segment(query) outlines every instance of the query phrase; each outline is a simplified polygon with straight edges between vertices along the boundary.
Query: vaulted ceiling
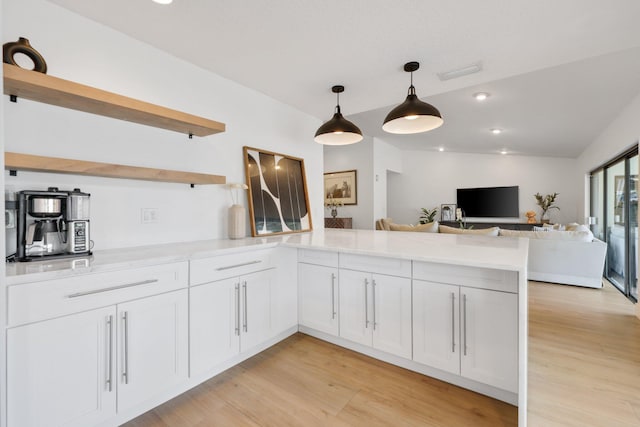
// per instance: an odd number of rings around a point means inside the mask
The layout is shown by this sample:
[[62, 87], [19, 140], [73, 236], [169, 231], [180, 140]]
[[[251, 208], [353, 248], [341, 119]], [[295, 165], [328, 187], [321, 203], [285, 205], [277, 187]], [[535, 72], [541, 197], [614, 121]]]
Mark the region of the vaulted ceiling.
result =
[[[376, 136], [403, 149], [446, 150], [464, 152], [493, 153], [505, 150], [513, 154], [568, 157], [577, 157], [640, 91], [640, 3], [636, 0], [540, 0], [535, 2], [518, 0], [459, 0], [447, 2], [431, 0], [251, 0], [176, 0], [165, 7], [148, 0], [48, 0], [218, 74], [263, 93], [325, 121], [332, 116], [336, 96], [330, 92], [331, 85], [342, 84], [347, 88], [340, 101], [343, 113], [370, 136]], [[419, 61], [422, 68], [413, 74], [418, 96], [439, 108], [446, 122], [442, 127], [426, 134], [398, 136], [384, 133], [380, 128], [387, 111], [405, 99], [410, 77], [401, 68], [406, 61]], [[457, 69], [482, 61], [482, 71], [442, 82], [436, 74]], [[481, 104], [471, 97], [479, 90], [492, 94]], [[490, 134], [491, 127], [505, 130], [499, 135]]]

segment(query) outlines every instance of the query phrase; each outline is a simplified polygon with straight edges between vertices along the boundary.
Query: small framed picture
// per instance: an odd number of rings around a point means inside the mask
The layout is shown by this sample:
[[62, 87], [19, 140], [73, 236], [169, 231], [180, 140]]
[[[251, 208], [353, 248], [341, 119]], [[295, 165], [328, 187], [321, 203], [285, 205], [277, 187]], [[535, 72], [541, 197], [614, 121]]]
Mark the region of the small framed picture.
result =
[[455, 221], [456, 204], [442, 204], [441, 207], [441, 220], [442, 222], [449, 221]]
[[324, 173], [324, 183], [325, 205], [331, 201], [331, 200], [340, 202], [344, 205], [357, 205], [357, 170], [345, 171]]

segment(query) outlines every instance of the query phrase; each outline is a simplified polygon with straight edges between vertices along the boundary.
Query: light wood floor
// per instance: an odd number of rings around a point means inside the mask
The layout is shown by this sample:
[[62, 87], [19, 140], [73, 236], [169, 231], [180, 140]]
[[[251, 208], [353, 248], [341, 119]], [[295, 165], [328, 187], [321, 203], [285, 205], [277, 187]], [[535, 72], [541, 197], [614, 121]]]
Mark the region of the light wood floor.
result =
[[[380, 362], [302, 334], [298, 334], [126, 424], [127, 427], [296, 426], [517, 426], [517, 408], [460, 388]], [[529, 282], [529, 427], [575, 426], [640, 426], [640, 320], [633, 316], [634, 306], [610, 286], [598, 290]]]

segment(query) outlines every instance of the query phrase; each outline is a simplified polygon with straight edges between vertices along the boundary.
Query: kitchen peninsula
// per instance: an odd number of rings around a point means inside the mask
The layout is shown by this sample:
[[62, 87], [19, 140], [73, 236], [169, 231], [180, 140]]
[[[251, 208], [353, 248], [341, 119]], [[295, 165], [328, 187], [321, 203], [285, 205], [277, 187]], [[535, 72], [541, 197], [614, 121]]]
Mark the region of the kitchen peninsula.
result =
[[[45, 418], [66, 425], [112, 425], [124, 422], [181, 393], [298, 331], [308, 334], [388, 362], [506, 401], [519, 407], [519, 426], [526, 426], [527, 318], [526, 268], [528, 244], [527, 239], [419, 233], [332, 229], [270, 237], [190, 242], [96, 252], [91, 258], [14, 264], [7, 264], [8, 322], [8, 426], [41, 425]], [[53, 393], [68, 383], [75, 384], [74, 389]], [[62, 371], [74, 381], [57, 381]], [[44, 369], [57, 363], [58, 369]]]

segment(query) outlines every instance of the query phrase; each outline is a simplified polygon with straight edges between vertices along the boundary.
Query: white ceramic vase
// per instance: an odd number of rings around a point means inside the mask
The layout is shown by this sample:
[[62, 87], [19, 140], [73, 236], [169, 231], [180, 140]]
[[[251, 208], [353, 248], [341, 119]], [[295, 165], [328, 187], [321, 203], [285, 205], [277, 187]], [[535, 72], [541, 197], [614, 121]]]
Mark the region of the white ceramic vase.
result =
[[246, 214], [246, 210], [244, 206], [238, 204], [234, 204], [229, 207], [228, 216], [228, 234], [230, 239], [240, 239], [246, 237], [246, 224], [245, 220]]

